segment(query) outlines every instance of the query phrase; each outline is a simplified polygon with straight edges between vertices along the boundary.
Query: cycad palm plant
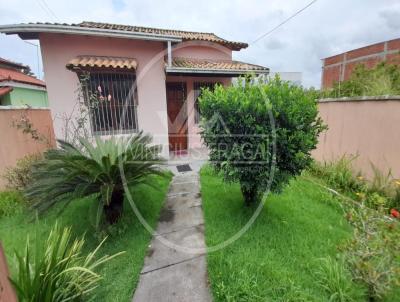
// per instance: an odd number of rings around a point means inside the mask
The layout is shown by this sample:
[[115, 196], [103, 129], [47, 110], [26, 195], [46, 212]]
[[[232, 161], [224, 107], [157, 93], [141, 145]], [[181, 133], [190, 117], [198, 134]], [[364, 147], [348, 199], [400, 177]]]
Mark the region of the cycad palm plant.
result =
[[127, 138], [120, 138], [112, 137], [106, 140], [96, 137], [93, 143], [88, 139], [84, 138], [79, 140], [79, 147], [59, 139], [59, 148], [47, 151], [44, 155], [44, 159], [35, 165], [32, 172], [33, 184], [26, 189], [26, 196], [33, 201], [34, 207], [40, 213], [61, 202], [67, 205], [75, 199], [90, 196], [96, 196], [97, 201], [96, 226], [98, 226], [103, 217], [110, 224], [117, 222], [123, 212], [124, 188], [124, 182], [129, 186], [145, 183], [149, 184], [148, 176], [154, 174], [162, 174], [159, 165], [163, 162], [159, 156], [160, 146], [150, 146], [151, 137], [140, 132]]

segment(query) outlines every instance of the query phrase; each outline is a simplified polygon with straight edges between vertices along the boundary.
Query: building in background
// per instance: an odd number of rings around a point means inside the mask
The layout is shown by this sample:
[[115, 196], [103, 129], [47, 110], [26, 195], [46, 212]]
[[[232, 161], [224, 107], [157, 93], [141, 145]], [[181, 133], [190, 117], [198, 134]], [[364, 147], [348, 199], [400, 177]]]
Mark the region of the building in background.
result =
[[273, 78], [277, 75], [283, 80], [286, 81], [288, 81], [296, 85], [302, 85], [302, 73], [300, 72], [269, 72], [271, 73], [267, 76]]
[[349, 79], [355, 67], [359, 64], [363, 64], [368, 68], [372, 68], [380, 62], [385, 61], [391, 64], [395, 64], [400, 65], [400, 39], [396, 39], [378, 43], [352, 50], [346, 52], [322, 59], [323, 63], [322, 72], [322, 79], [321, 88], [326, 89], [332, 87], [335, 82], [341, 82]]
[[48, 102], [45, 82], [38, 79], [31, 75], [30, 68], [27, 66], [12, 62], [2, 58], [0, 58], [0, 106], [19, 106], [42, 107], [48, 107]]

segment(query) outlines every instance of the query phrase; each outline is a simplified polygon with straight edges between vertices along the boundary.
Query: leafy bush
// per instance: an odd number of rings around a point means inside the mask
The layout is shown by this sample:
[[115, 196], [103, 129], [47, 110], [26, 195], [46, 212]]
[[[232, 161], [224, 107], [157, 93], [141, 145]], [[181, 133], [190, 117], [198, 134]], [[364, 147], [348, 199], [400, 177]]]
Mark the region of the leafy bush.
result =
[[323, 96], [328, 97], [341, 97], [364, 96], [393, 95], [400, 94], [400, 66], [388, 64], [383, 62], [370, 69], [367, 68], [362, 64], [357, 65], [349, 80], [338, 83], [335, 83], [332, 89], [323, 92]]
[[12, 216], [21, 211], [24, 201], [23, 197], [20, 192], [16, 191], [2, 191], [4, 192], [0, 192], [0, 218], [3, 217], [7, 217]]
[[[61, 202], [67, 205], [75, 199], [91, 196], [96, 196], [96, 226], [98, 227], [103, 218], [110, 224], [116, 223], [122, 214], [124, 197], [124, 180], [128, 186], [144, 183], [148, 185], [148, 176], [152, 174], [162, 174], [157, 165], [163, 161], [159, 158], [159, 146], [149, 146], [152, 140], [149, 136], [139, 133], [125, 139], [113, 137], [104, 141], [100, 137], [95, 138], [95, 146], [87, 139], [80, 139], [80, 146], [75, 146], [64, 141], [58, 141], [60, 149], [47, 151], [44, 155], [44, 159], [34, 166], [32, 177], [36, 180], [26, 191], [26, 196], [34, 201], [34, 208], [42, 212]], [[120, 168], [125, 172], [122, 176]]]
[[362, 294], [362, 292], [356, 292], [353, 287], [351, 277], [348, 272], [343, 259], [341, 258], [337, 260], [330, 257], [321, 259], [321, 265], [319, 269], [316, 274], [318, 278], [318, 282], [321, 287], [330, 295], [329, 301], [334, 302], [345, 302], [352, 301], [356, 300], [355, 297]]
[[31, 174], [33, 165], [42, 158], [42, 154], [30, 154], [18, 160], [15, 167], [11, 167], [7, 168], [3, 176], [7, 182], [7, 187], [14, 190], [24, 190], [32, 181], [32, 176]]
[[366, 205], [370, 208], [384, 212], [389, 213], [389, 210], [393, 208], [400, 209], [400, 181], [394, 180], [390, 171], [384, 173], [371, 163], [373, 175], [370, 179], [366, 179], [358, 172], [357, 177], [352, 166], [352, 162], [356, 157], [343, 156], [335, 161], [321, 163], [317, 162], [313, 163], [308, 170], [312, 174], [317, 177], [324, 180], [331, 187], [358, 200]]
[[368, 208], [361, 204], [359, 207], [350, 207], [347, 216], [349, 221], [354, 228], [353, 238], [344, 246], [345, 258], [349, 265], [354, 279], [362, 283], [366, 286], [370, 302], [384, 298], [392, 290], [400, 284], [400, 261], [399, 257], [400, 245], [400, 230], [399, 223], [377, 211]]
[[[276, 78], [265, 84], [252, 79], [245, 79], [241, 78], [236, 85], [226, 87], [216, 86], [214, 91], [204, 89], [200, 100], [201, 122], [202, 128], [201, 135], [210, 152], [210, 159], [217, 171], [221, 171], [226, 181], [239, 181], [246, 205], [248, 205], [258, 200], [259, 195], [267, 186], [270, 175], [275, 174], [270, 188], [276, 192], [293, 176], [297, 175], [311, 163], [310, 151], [316, 147], [318, 134], [324, 129], [322, 122], [317, 116], [318, 112], [316, 103], [302, 88]], [[273, 149], [276, 142], [276, 155]]]
[[[400, 284], [400, 260], [399, 256], [400, 244], [400, 222], [388, 216], [390, 207], [397, 201], [400, 182], [391, 180], [390, 173], [384, 174], [373, 166], [374, 175], [370, 181], [361, 176], [355, 177], [351, 167], [351, 159], [343, 157], [336, 162], [321, 164], [316, 163], [311, 171], [316, 176], [325, 180], [328, 184], [351, 198], [342, 198], [341, 205], [345, 211], [347, 218], [354, 229], [353, 237], [343, 247], [345, 260], [351, 271], [353, 278], [366, 286], [369, 301], [379, 300], [386, 296], [393, 289]], [[352, 199], [356, 195], [358, 202]]]
[[17, 277], [10, 279], [17, 293], [20, 302], [43, 302], [66, 301], [86, 301], [91, 291], [96, 287], [101, 278], [99, 274], [95, 272], [100, 265], [121, 254], [121, 252], [112, 256], [104, 256], [98, 259], [95, 259], [96, 254], [104, 241], [92, 252], [85, 257], [82, 255], [82, 248], [84, 244], [84, 238], [72, 241], [71, 236], [71, 228], [66, 228], [62, 229], [56, 224], [50, 233], [47, 241], [43, 249], [36, 248], [32, 248], [28, 238], [23, 256], [16, 252], [17, 264]]
[[320, 163], [315, 161], [310, 167], [309, 171], [316, 176], [325, 180], [327, 184], [331, 186], [336, 189], [346, 192], [356, 193], [357, 192], [364, 192], [366, 189], [363, 179], [359, 174], [358, 178], [353, 171], [352, 162], [356, 157], [350, 157], [345, 155], [334, 161]]
[[370, 193], [357, 193], [358, 196], [360, 201], [364, 203], [367, 207], [377, 210], [381, 212], [387, 212], [390, 208], [390, 201], [385, 197], [376, 192], [372, 192]]

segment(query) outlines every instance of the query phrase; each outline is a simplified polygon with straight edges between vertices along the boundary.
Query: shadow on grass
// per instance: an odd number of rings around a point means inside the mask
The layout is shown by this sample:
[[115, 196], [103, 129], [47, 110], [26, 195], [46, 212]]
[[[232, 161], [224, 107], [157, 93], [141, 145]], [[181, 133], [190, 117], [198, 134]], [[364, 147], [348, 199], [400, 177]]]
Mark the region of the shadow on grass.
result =
[[[264, 208], [255, 222], [243, 236], [231, 245], [220, 251], [208, 254], [208, 272], [215, 301], [329, 301], [329, 296], [319, 284], [315, 273], [320, 267], [320, 259], [329, 256], [334, 257], [338, 254], [337, 246], [351, 236], [351, 229], [338, 209], [329, 205], [333, 198], [311, 182], [299, 177], [289, 184], [281, 194], [270, 194]], [[213, 246], [227, 239], [244, 226], [255, 210], [245, 207], [238, 184], [226, 184], [206, 166], [201, 172], [201, 181], [207, 246]], [[363, 301], [359, 296], [360, 290], [358, 286], [350, 281], [355, 301]]]

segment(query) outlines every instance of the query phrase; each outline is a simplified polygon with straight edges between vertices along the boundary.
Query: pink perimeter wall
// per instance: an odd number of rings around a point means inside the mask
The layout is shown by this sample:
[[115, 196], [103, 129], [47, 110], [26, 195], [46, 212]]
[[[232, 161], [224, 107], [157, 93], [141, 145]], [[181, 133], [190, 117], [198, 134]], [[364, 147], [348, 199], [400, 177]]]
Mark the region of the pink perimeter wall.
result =
[[356, 171], [361, 171], [368, 177], [372, 176], [371, 162], [383, 172], [392, 170], [393, 177], [400, 178], [400, 158], [399, 154], [400, 146], [400, 131], [397, 129], [400, 124], [400, 96], [392, 97], [388, 96], [385, 100], [379, 97], [373, 97], [366, 99], [334, 99], [331, 101], [323, 101], [319, 102], [319, 109], [320, 115], [329, 128], [329, 129], [320, 135], [318, 147], [313, 153], [314, 158], [320, 161], [329, 161], [337, 159], [345, 154], [350, 155], [358, 155], [353, 164]]
[[[54, 134], [50, 112], [48, 109], [31, 108], [29, 109], [19, 109], [6, 106], [0, 107], [0, 135], [0, 188], [4, 188], [6, 185], [5, 179], [1, 175], [3, 175], [7, 168], [15, 166], [18, 159], [20, 159], [29, 154], [40, 153], [46, 150], [50, 147], [54, 147], [55, 143]], [[40, 142], [33, 139], [30, 134], [24, 134], [22, 130], [12, 126], [14, 122], [18, 122], [22, 118], [27, 119], [39, 133], [41, 137], [45, 137], [47, 141]]]

